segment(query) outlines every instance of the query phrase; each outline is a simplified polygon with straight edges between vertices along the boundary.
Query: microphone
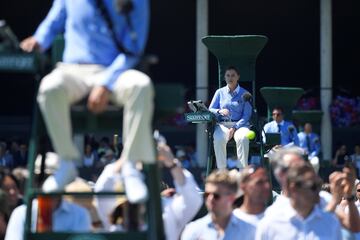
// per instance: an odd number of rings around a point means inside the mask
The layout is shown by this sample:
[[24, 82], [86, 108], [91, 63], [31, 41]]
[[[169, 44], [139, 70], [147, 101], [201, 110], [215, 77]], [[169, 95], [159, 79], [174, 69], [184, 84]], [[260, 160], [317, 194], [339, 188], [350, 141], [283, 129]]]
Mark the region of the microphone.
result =
[[249, 92], [245, 92], [242, 96], [243, 100], [246, 102], [250, 102], [252, 98], [252, 96]]
[[134, 9], [134, 5], [132, 0], [113, 0], [115, 1], [114, 5], [117, 12], [125, 16], [126, 21], [128, 26], [129, 26], [130, 32], [130, 38], [133, 40], [131, 41], [136, 41], [137, 39], [137, 34], [134, 29], [130, 16], [130, 14]]
[[196, 106], [193, 102], [194, 101], [190, 101], [187, 103], [189, 107], [193, 112], [197, 112], [198, 110]]
[[314, 141], [315, 144], [318, 144], [319, 142], [319, 138], [315, 138]]
[[117, 11], [118, 12], [122, 14], [127, 15], [134, 9], [134, 6], [132, 0], [115, 0], [115, 7]]

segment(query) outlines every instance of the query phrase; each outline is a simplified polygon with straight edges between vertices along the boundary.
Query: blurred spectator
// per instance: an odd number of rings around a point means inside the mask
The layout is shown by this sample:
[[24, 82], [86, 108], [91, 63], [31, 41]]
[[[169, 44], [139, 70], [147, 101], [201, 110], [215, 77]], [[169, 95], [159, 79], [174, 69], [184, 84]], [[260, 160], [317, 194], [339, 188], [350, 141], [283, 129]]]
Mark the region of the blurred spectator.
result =
[[332, 121], [333, 126], [338, 127], [345, 127], [359, 125], [360, 123], [360, 97], [350, 98], [352, 97], [342, 96], [336, 96], [331, 105], [330, 106], [330, 113]]
[[20, 139], [14, 138], [13, 138], [10, 143], [10, 147], [9, 152], [13, 157], [14, 164], [13, 167], [24, 166], [26, 166], [27, 162], [27, 145], [23, 143]]
[[10, 169], [14, 167], [14, 162], [13, 157], [7, 150], [7, 146], [5, 142], [0, 142], [0, 166], [7, 167], [5, 168], [10, 168]]
[[319, 153], [320, 155], [320, 139], [318, 135], [312, 131], [312, 125], [309, 123], [305, 123], [303, 132], [298, 133], [299, 142], [299, 146], [304, 149], [308, 157], [309, 161], [314, 168], [315, 172], [318, 173], [320, 166]]
[[83, 162], [83, 166], [86, 167], [90, 168], [94, 166], [97, 160], [97, 153], [92, 147], [89, 143], [85, 145], [84, 152]]
[[318, 109], [320, 108], [319, 99], [316, 97], [304, 97], [299, 100], [297, 105], [297, 109], [302, 110], [313, 110]]
[[266, 169], [261, 167], [257, 167], [253, 165], [248, 165], [250, 166], [244, 168], [240, 173], [239, 181], [240, 185], [240, 189], [243, 194], [243, 201], [242, 205], [234, 210], [233, 213], [235, 216], [245, 222], [249, 223], [253, 227], [248, 229], [247, 236], [248, 239], [254, 239], [257, 225], [259, 221], [263, 218], [265, 209], [271, 193], [271, 188], [268, 176]]
[[19, 184], [19, 190], [21, 195], [24, 196], [25, 192], [25, 188], [26, 182], [29, 176], [29, 174], [28, 169], [27, 169], [23, 167], [17, 167], [12, 170], [12, 174], [14, 175], [17, 180]]
[[321, 186], [321, 181], [308, 162], [303, 164], [291, 166], [287, 173], [286, 179], [287, 181], [285, 188], [290, 200], [290, 204], [284, 205], [282, 209], [271, 215], [266, 215], [259, 223], [256, 233], [256, 239], [328, 239], [341, 240], [340, 224], [339, 221], [334, 214], [323, 211], [319, 208], [317, 204], [319, 201], [319, 193]]
[[192, 167], [191, 161], [190, 160], [185, 151], [186, 150], [180, 149], [179, 148], [176, 152], [176, 157], [181, 163], [184, 168], [188, 169]]
[[108, 149], [111, 149], [110, 144], [110, 139], [107, 137], [102, 137], [99, 143], [99, 147], [97, 151], [98, 151], [98, 157], [101, 159]]
[[354, 147], [354, 153], [350, 156], [351, 160], [355, 166], [357, 170], [357, 177], [360, 178], [360, 145], [358, 144], [357, 143]]
[[0, 185], [1, 189], [5, 192], [7, 196], [8, 205], [10, 212], [8, 213], [11, 213], [13, 209], [22, 204], [23, 204], [23, 200], [21, 194], [20, 195], [19, 185], [18, 181], [15, 176], [10, 173], [6, 171], [2, 171], [4, 172], [0, 172]]
[[[91, 222], [89, 213], [86, 209], [78, 205], [65, 200], [58, 196], [53, 196], [48, 207], [51, 207], [52, 217], [52, 222], [51, 226], [52, 231], [63, 232], [89, 232], [91, 229]], [[27, 204], [22, 204], [14, 209], [14, 210], [10, 217], [6, 233], [5, 240], [23, 240], [25, 227], [26, 214]], [[59, 156], [51, 152], [46, 153], [45, 166], [45, 174], [50, 175], [56, 170], [59, 165]], [[31, 224], [31, 232], [37, 232], [37, 225], [44, 223], [40, 219], [39, 208], [40, 208], [38, 199], [34, 199], [32, 203], [31, 215], [32, 219]], [[35, 174], [40, 174], [41, 157], [39, 154], [35, 161]], [[41, 186], [42, 182], [36, 182], [38, 186]]]
[[191, 144], [186, 146], [185, 149], [189, 158], [193, 165], [195, 167], [199, 166], [199, 164], [197, 156], [196, 145], [195, 143], [191, 143]]
[[5, 193], [0, 189], [0, 240], [3, 240], [5, 236], [8, 220], [9, 214], [9, 210], [7, 204], [7, 198]]
[[350, 157], [347, 150], [347, 146], [345, 144], [341, 144], [337, 150], [336, 149], [335, 155], [332, 162], [332, 165], [338, 168], [342, 168], [345, 164], [346, 163], [350, 161]]
[[233, 205], [237, 195], [238, 190], [237, 175], [233, 174], [227, 170], [222, 169], [213, 172], [206, 178], [204, 198], [206, 206], [208, 211], [207, 215], [188, 224], [183, 231], [181, 238], [183, 240], [204, 239], [208, 240], [219, 239], [252, 239], [248, 232], [250, 233], [251, 225], [237, 218], [233, 213]]
[[[76, 196], [70, 195], [64, 198], [70, 202], [77, 204], [83, 207], [88, 210], [89, 214], [90, 214], [93, 230], [98, 230], [102, 228], [102, 226], [101, 221], [94, 204], [93, 199], [93, 195]], [[94, 191], [92, 189], [88, 182], [85, 181], [85, 180], [78, 177], [72, 182], [65, 187], [65, 191], [68, 192], [88, 192], [90, 193]]]
[[99, 167], [103, 167], [110, 163], [114, 162], [116, 161], [114, 152], [109, 147], [105, 152], [102, 156], [98, 162], [97, 166]]

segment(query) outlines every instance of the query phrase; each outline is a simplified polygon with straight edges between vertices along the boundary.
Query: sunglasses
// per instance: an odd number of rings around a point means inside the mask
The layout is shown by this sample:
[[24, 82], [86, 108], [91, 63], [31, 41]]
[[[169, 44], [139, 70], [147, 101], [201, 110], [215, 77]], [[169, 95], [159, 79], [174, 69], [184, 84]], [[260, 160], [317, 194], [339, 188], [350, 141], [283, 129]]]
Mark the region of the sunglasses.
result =
[[316, 192], [320, 191], [322, 184], [322, 182], [320, 181], [316, 181], [312, 182], [312, 181], [305, 182], [301, 181], [302, 182], [297, 182], [296, 181], [295, 186], [299, 188], [311, 190], [311, 191]]
[[357, 192], [360, 192], [360, 189], [357, 189]]
[[279, 113], [272, 113], [273, 116], [281, 116], [283, 114]]
[[214, 200], [216, 200], [216, 201], [221, 199], [222, 196], [228, 195], [230, 194], [222, 194], [214, 192], [215, 193], [211, 192], [204, 192], [204, 198], [206, 199], [211, 195], [212, 195]]

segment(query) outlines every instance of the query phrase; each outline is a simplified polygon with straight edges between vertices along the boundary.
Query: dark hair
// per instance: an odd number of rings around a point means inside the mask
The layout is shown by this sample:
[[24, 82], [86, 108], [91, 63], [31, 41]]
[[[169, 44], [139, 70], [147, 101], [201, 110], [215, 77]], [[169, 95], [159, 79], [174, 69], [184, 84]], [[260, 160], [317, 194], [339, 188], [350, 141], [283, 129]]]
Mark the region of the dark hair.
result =
[[0, 170], [0, 185], [1, 189], [3, 187], [3, 183], [5, 179], [5, 177], [10, 177], [15, 183], [18, 189], [20, 189], [20, 184], [18, 180], [13, 174], [9, 172], [4, 169], [2, 170]]
[[279, 110], [283, 113], [284, 113], [284, 111], [282, 107], [280, 106], [277, 106], [273, 107], [273, 110], [276, 110], [274, 109]]
[[237, 67], [230, 65], [232, 66], [228, 66], [225, 70], [225, 72], [229, 70], [234, 70], [239, 76], [240, 74], [240, 70], [239, 72], [238, 68], [235, 68]]

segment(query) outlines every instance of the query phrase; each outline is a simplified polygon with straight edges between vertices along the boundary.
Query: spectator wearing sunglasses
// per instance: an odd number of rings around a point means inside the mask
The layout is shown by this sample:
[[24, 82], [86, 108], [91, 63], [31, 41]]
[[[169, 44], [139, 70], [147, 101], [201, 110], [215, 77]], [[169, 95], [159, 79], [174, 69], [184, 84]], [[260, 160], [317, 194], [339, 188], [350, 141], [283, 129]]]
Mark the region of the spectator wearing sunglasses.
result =
[[275, 107], [272, 112], [272, 115], [273, 121], [270, 122], [264, 125], [263, 138], [263, 139], [266, 143], [266, 138], [265, 133], [280, 133], [281, 137], [281, 146], [285, 146], [290, 144], [291, 143], [295, 144], [293, 145], [299, 146], [299, 140], [297, 135], [297, 131], [293, 123], [289, 121], [285, 121], [284, 118], [283, 113], [283, 109], [280, 107]]
[[249, 165], [240, 172], [239, 176], [240, 190], [242, 193], [243, 202], [240, 207], [236, 208], [233, 212], [235, 216], [253, 226], [252, 231], [246, 234], [254, 240], [256, 228], [259, 221], [263, 218], [265, 209], [270, 196], [271, 190], [269, 179], [265, 168], [261, 167], [257, 167], [253, 165]]
[[216, 239], [240, 239], [253, 239], [245, 237], [251, 229], [251, 225], [237, 218], [233, 213], [233, 204], [236, 198], [238, 190], [237, 173], [234, 169], [235, 173], [224, 169], [215, 171], [208, 176], [205, 183], [205, 194], [204, 192], [205, 203], [208, 211], [207, 215], [187, 225], [184, 230], [181, 238], [182, 240], [201, 239], [211, 240]]
[[266, 215], [259, 223], [256, 233], [256, 239], [328, 239], [341, 239], [340, 222], [333, 213], [323, 211], [317, 204], [319, 201], [319, 193], [322, 183], [321, 179], [317, 176], [312, 166], [308, 163], [292, 166], [288, 171], [286, 178], [288, 179], [285, 187], [289, 197], [290, 204], [284, 205], [281, 210], [272, 215]]
[[[281, 194], [272, 205], [267, 208], [265, 212], [265, 216], [273, 216], [278, 214], [283, 211], [286, 207], [290, 205], [290, 195], [287, 188], [288, 182], [288, 174], [291, 168], [305, 164], [307, 164], [304, 157], [302, 149], [298, 147], [291, 147], [278, 150], [271, 158], [271, 161], [275, 177], [280, 184], [282, 190]], [[350, 190], [351, 181], [346, 169], [342, 172], [334, 172], [329, 177], [330, 190], [331, 194], [325, 191], [319, 191], [319, 200], [318, 204], [319, 208], [330, 212], [334, 211], [335, 212], [343, 227], [351, 231], [357, 231], [358, 227], [357, 219], [353, 217], [358, 213], [352, 208], [350, 209], [349, 214], [344, 215], [335, 210], [345, 192]]]

